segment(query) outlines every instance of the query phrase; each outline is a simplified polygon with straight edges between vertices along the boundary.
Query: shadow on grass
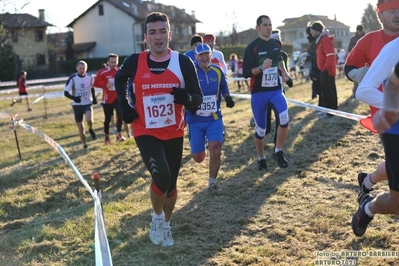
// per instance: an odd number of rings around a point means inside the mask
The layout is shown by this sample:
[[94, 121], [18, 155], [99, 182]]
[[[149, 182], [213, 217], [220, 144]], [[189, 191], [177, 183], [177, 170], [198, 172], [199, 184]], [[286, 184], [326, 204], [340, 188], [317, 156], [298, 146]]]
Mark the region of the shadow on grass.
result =
[[[235, 245], [234, 238], [242, 234], [250, 236], [255, 233], [247, 229], [253, 218], [259, 215], [259, 210], [276, 191], [290, 176], [299, 176], [304, 169], [309, 169], [313, 163], [319, 160], [319, 155], [340, 141], [355, 124], [342, 118], [335, 117], [328, 121], [316, 121], [312, 127], [306, 130], [301, 141], [294, 143], [295, 137], [289, 135], [285, 144], [286, 148], [292, 147], [293, 152], [285, 152], [290, 164], [288, 169], [279, 169], [275, 161], [268, 159], [269, 170], [260, 173], [256, 168], [256, 154], [253, 142], [253, 133], [249, 134], [240, 145], [236, 146], [229, 143], [228, 138], [223, 149], [226, 156], [221, 169], [227, 174], [231, 168], [238, 170], [236, 175], [226, 177], [221, 174], [219, 183], [224, 190], [219, 194], [211, 194], [205, 189], [197, 193], [190, 202], [175, 211], [172, 220], [173, 233], [176, 243], [172, 248], [164, 249], [153, 245], [148, 238], [148, 226], [151, 219], [151, 209], [134, 215], [126, 213], [122, 221], [112, 230], [119, 232], [109, 237], [114, 265], [161, 265], [166, 259], [170, 264], [181, 265], [199, 265], [208, 263], [215, 255], [223, 249]], [[144, 165], [139, 161], [132, 165], [126, 156], [120, 159], [123, 153], [112, 156], [112, 160], [120, 160], [119, 165], [135, 170], [133, 175], [122, 171], [111, 178], [106, 178], [105, 183], [107, 194], [111, 194], [132, 184], [137, 177], [145, 175], [146, 170]], [[290, 112], [292, 124], [289, 131], [301, 133], [306, 125], [310, 124], [317, 117], [313, 112], [296, 121], [296, 117], [303, 108], [299, 107], [291, 107]], [[52, 196], [60, 205], [70, 201], [65, 194], [71, 190], [76, 192], [81, 186], [77, 180], [71, 183], [68, 188], [61, 192]], [[82, 265], [94, 259], [94, 251], [89, 251], [70, 260], [71, 265]], [[56, 214], [55, 210], [60, 206], [48, 199], [49, 209], [33, 205], [48, 216]], [[271, 159], [273, 130], [266, 138], [267, 157]], [[82, 215], [92, 207], [92, 203], [84, 204], [79, 212], [71, 214], [74, 218]], [[37, 221], [35, 217], [32, 222], [28, 222], [23, 225], [15, 223], [14, 227], [30, 226], [40, 223], [44, 224], [43, 220]], [[348, 112], [356, 108], [349, 99], [342, 104]], [[116, 201], [127, 197], [127, 192], [108, 198]], [[183, 159], [182, 171], [192, 156], [187, 154]], [[352, 185], [337, 183], [333, 186], [337, 189], [350, 187]], [[138, 190], [148, 188], [149, 181], [137, 186]], [[73, 207], [80, 202], [81, 197], [77, 195], [77, 199], [69, 203]], [[234, 123], [226, 125], [227, 132], [233, 130]], [[107, 167], [106, 163], [97, 170], [106, 172]], [[29, 211], [26, 209], [14, 208], [13, 212]], [[264, 226], [259, 228], [259, 232], [264, 231], [267, 224], [267, 217]], [[280, 238], [274, 238], [270, 241], [278, 242]], [[337, 126], [337, 119], [342, 119]]]
[[[82, 186], [80, 181], [73, 181], [68, 183], [66, 188], [60, 192], [54, 193], [50, 187], [46, 189], [47, 195], [41, 195], [43, 202], [27, 203], [3, 203], [1, 207], [3, 215], [0, 220], [4, 225], [0, 229], [0, 236], [1, 240], [0, 249], [5, 253], [13, 254], [12, 249], [22, 249], [24, 255], [18, 259], [19, 265], [24, 262], [28, 262], [40, 260], [45, 257], [53, 256], [60, 247], [56, 246], [63, 242], [63, 239], [59, 239], [60, 235], [55, 233], [58, 229], [65, 228], [65, 222], [75, 223], [76, 220], [86, 216], [87, 212], [93, 209], [93, 203], [86, 200], [91, 196], [86, 192], [82, 194]], [[76, 254], [77, 250], [71, 250], [70, 256], [74, 253]], [[52, 228], [49, 232], [46, 227]], [[12, 259], [17, 259], [13, 256]]]
[[[295, 137], [288, 137], [284, 147], [292, 147], [293, 152], [285, 152], [290, 164], [288, 169], [280, 169], [275, 161], [268, 159], [268, 170], [260, 173], [257, 169], [255, 148], [253, 142], [253, 133], [250, 133], [240, 145], [236, 146], [229, 144], [228, 136], [223, 151], [226, 155], [221, 168], [228, 176], [229, 169], [239, 170], [236, 175], [227, 177], [220, 176], [219, 183], [224, 190], [219, 194], [213, 194], [205, 189], [197, 193], [191, 201], [175, 211], [172, 220], [173, 234], [176, 242], [174, 246], [168, 249], [164, 249], [154, 246], [150, 241], [147, 234], [135, 235], [136, 231], [140, 229], [147, 232], [150, 219], [150, 211], [127, 217], [125, 221], [119, 225], [122, 232], [133, 232], [133, 238], [125, 235], [121, 245], [117, 246], [113, 245], [115, 238], [110, 240], [113, 251], [113, 260], [115, 264], [122, 265], [136, 264], [141, 265], [154, 265], [161, 264], [166, 260], [170, 263], [180, 265], [213, 265], [210, 261], [220, 251], [235, 245], [234, 238], [240, 235], [245, 235], [249, 237], [256, 233], [246, 228], [259, 213], [260, 209], [276, 191], [290, 176], [299, 176], [304, 169], [310, 169], [311, 165], [319, 160], [319, 155], [338, 143], [357, 123], [343, 118], [335, 117], [328, 121], [315, 121], [314, 125], [306, 131], [302, 141], [294, 143]], [[292, 123], [290, 132], [300, 132], [317, 117], [313, 111], [296, 123]], [[272, 158], [273, 136], [273, 130], [266, 138], [266, 152], [267, 158]], [[332, 182], [334, 189], [355, 189], [358, 185], [336, 182]], [[289, 109], [291, 120], [295, 122], [296, 116], [304, 109], [296, 106]], [[348, 113], [358, 106], [349, 99], [342, 104]], [[226, 125], [227, 136], [230, 130], [234, 130], [234, 120], [230, 125]], [[265, 216], [265, 224], [258, 229], [261, 233], [269, 225]], [[183, 159], [184, 166], [192, 157], [187, 154]], [[283, 238], [274, 238], [270, 241], [279, 243]], [[329, 128], [329, 125], [337, 125], [338, 122], [339, 127]], [[133, 261], [125, 261], [126, 256], [130, 257]], [[308, 148], [310, 143], [312, 144], [311, 153]]]

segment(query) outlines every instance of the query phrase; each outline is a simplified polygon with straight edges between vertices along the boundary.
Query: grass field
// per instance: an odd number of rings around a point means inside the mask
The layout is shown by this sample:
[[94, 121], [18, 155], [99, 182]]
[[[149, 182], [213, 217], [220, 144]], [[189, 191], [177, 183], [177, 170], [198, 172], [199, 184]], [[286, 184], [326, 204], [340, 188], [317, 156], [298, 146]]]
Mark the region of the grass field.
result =
[[[112, 136], [112, 146], [103, 146], [103, 114], [101, 105], [94, 106], [95, 130], [99, 139], [88, 141], [88, 150], [84, 151], [78, 137], [69, 100], [65, 98], [47, 99], [46, 116], [42, 100], [33, 106], [34, 111], [27, 113], [25, 105], [17, 104], [10, 108], [10, 101], [0, 101], [0, 112], [15, 113], [28, 124], [37, 128], [52, 138], [62, 146], [84, 177], [94, 186], [90, 176], [94, 172], [99, 172], [103, 191], [103, 209], [114, 265], [315, 265], [318, 259], [328, 260], [344, 252], [355, 251], [367, 252], [399, 250], [398, 220], [396, 216], [376, 216], [362, 238], [353, 235], [350, 225], [353, 213], [357, 210], [357, 174], [361, 171], [371, 172], [385, 158], [378, 137], [363, 128], [355, 121], [337, 117], [326, 120], [319, 120], [315, 111], [289, 104], [290, 128], [284, 149], [291, 166], [281, 170], [272, 158], [274, 132], [266, 136], [265, 142], [268, 170], [262, 173], [257, 170], [256, 153], [253, 141], [254, 130], [248, 126], [251, 113], [248, 99], [237, 99], [234, 109], [223, 108], [226, 137], [223, 149], [219, 183], [223, 191], [215, 195], [207, 192], [208, 160], [198, 165], [191, 159], [189, 145], [185, 137], [183, 161], [178, 182], [179, 194], [176, 208], [171, 223], [175, 246], [165, 249], [152, 245], [148, 236], [151, 211], [148, 192], [150, 177], [141, 159], [133, 138], [117, 144]], [[13, 130], [9, 120], [3, 118], [0, 122], [1, 150], [0, 195], [0, 265], [94, 265], [94, 234], [93, 199], [62, 158], [47, 143], [19, 126], [17, 132], [23, 160], [19, 159]], [[340, 77], [337, 81], [339, 110], [362, 115], [368, 114], [368, 107], [352, 98], [352, 83]], [[352, 253], [348, 262], [363, 265], [398, 265], [398, 258], [371, 257], [366, 252], [354, 257]], [[317, 105], [317, 99], [311, 100], [310, 83], [296, 84], [286, 92], [288, 98]], [[387, 183], [377, 184], [372, 194], [387, 190]], [[231, 84], [231, 91], [237, 93], [236, 85]]]

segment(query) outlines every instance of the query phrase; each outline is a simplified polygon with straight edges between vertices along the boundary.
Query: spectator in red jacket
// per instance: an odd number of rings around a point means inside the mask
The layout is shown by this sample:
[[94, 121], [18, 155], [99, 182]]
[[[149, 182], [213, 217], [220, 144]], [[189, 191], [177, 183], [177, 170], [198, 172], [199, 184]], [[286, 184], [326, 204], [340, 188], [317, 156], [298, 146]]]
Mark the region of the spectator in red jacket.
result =
[[[330, 35], [328, 29], [327, 31], [321, 21], [316, 21], [311, 24], [310, 28], [310, 32], [313, 37], [316, 38], [316, 48], [317, 66], [321, 73], [321, 85], [319, 99], [319, 106], [327, 108], [336, 110], [338, 107], [337, 97], [337, 93], [335, 81], [336, 71], [336, 56], [335, 49], [333, 43], [334, 38], [333, 35]], [[325, 113], [321, 113], [319, 117], [323, 119], [331, 117], [332, 115]]]

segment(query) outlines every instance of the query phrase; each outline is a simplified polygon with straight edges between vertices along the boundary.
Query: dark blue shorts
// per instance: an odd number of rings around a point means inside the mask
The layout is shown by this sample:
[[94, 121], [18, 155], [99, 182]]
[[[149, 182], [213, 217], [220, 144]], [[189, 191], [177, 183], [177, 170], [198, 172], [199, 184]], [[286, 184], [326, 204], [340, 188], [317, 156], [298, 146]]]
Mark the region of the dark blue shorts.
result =
[[74, 116], [76, 124], [77, 123], [81, 123], [86, 112], [91, 111], [92, 111], [92, 108], [90, 104], [88, 105], [73, 105]]
[[284, 127], [288, 125], [289, 118], [288, 117], [288, 104], [285, 96], [282, 90], [274, 90], [276, 91], [262, 92], [258, 92], [251, 95], [251, 106], [255, 122], [255, 126], [259, 136], [264, 137], [267, 126], [266, 114], [269, 107], [271, 107], [275, 112], [279, 125]]

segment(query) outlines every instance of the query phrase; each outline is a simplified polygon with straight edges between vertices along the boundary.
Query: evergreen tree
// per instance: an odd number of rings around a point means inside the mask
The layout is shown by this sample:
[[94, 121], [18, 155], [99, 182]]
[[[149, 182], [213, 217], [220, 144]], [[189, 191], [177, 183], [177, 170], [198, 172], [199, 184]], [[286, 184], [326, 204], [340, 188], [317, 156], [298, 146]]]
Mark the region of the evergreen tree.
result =
[[0, 71], [0, 81], [6, 81], [13, 80], [17, 77], [15, 75], [16, 71], [15, 66], [16, 68], [16, 61], [17, 57], [14, 51], [12, 46], [10, 44], [6, 43], [7, 35], [4, 30], [3, 26], [0, 23], [0, 60], [1, 64]]
[[75, 59], [75, 55], [72, 46], [74, 41], [73, 38], [73, 33], [70, 31], [69, 31], [66, 39], [67, 47], [65, 53], [65, 57], [67, 61]]
[[362, 15], [361, 23], [364, 27], [365, 31], [368, 32], [377, 30], [381, 29], [381, 25], [377, 17], [377, 15], [373, 6], [369, 3], [367, 7], [364, 10], [363, 17]]

